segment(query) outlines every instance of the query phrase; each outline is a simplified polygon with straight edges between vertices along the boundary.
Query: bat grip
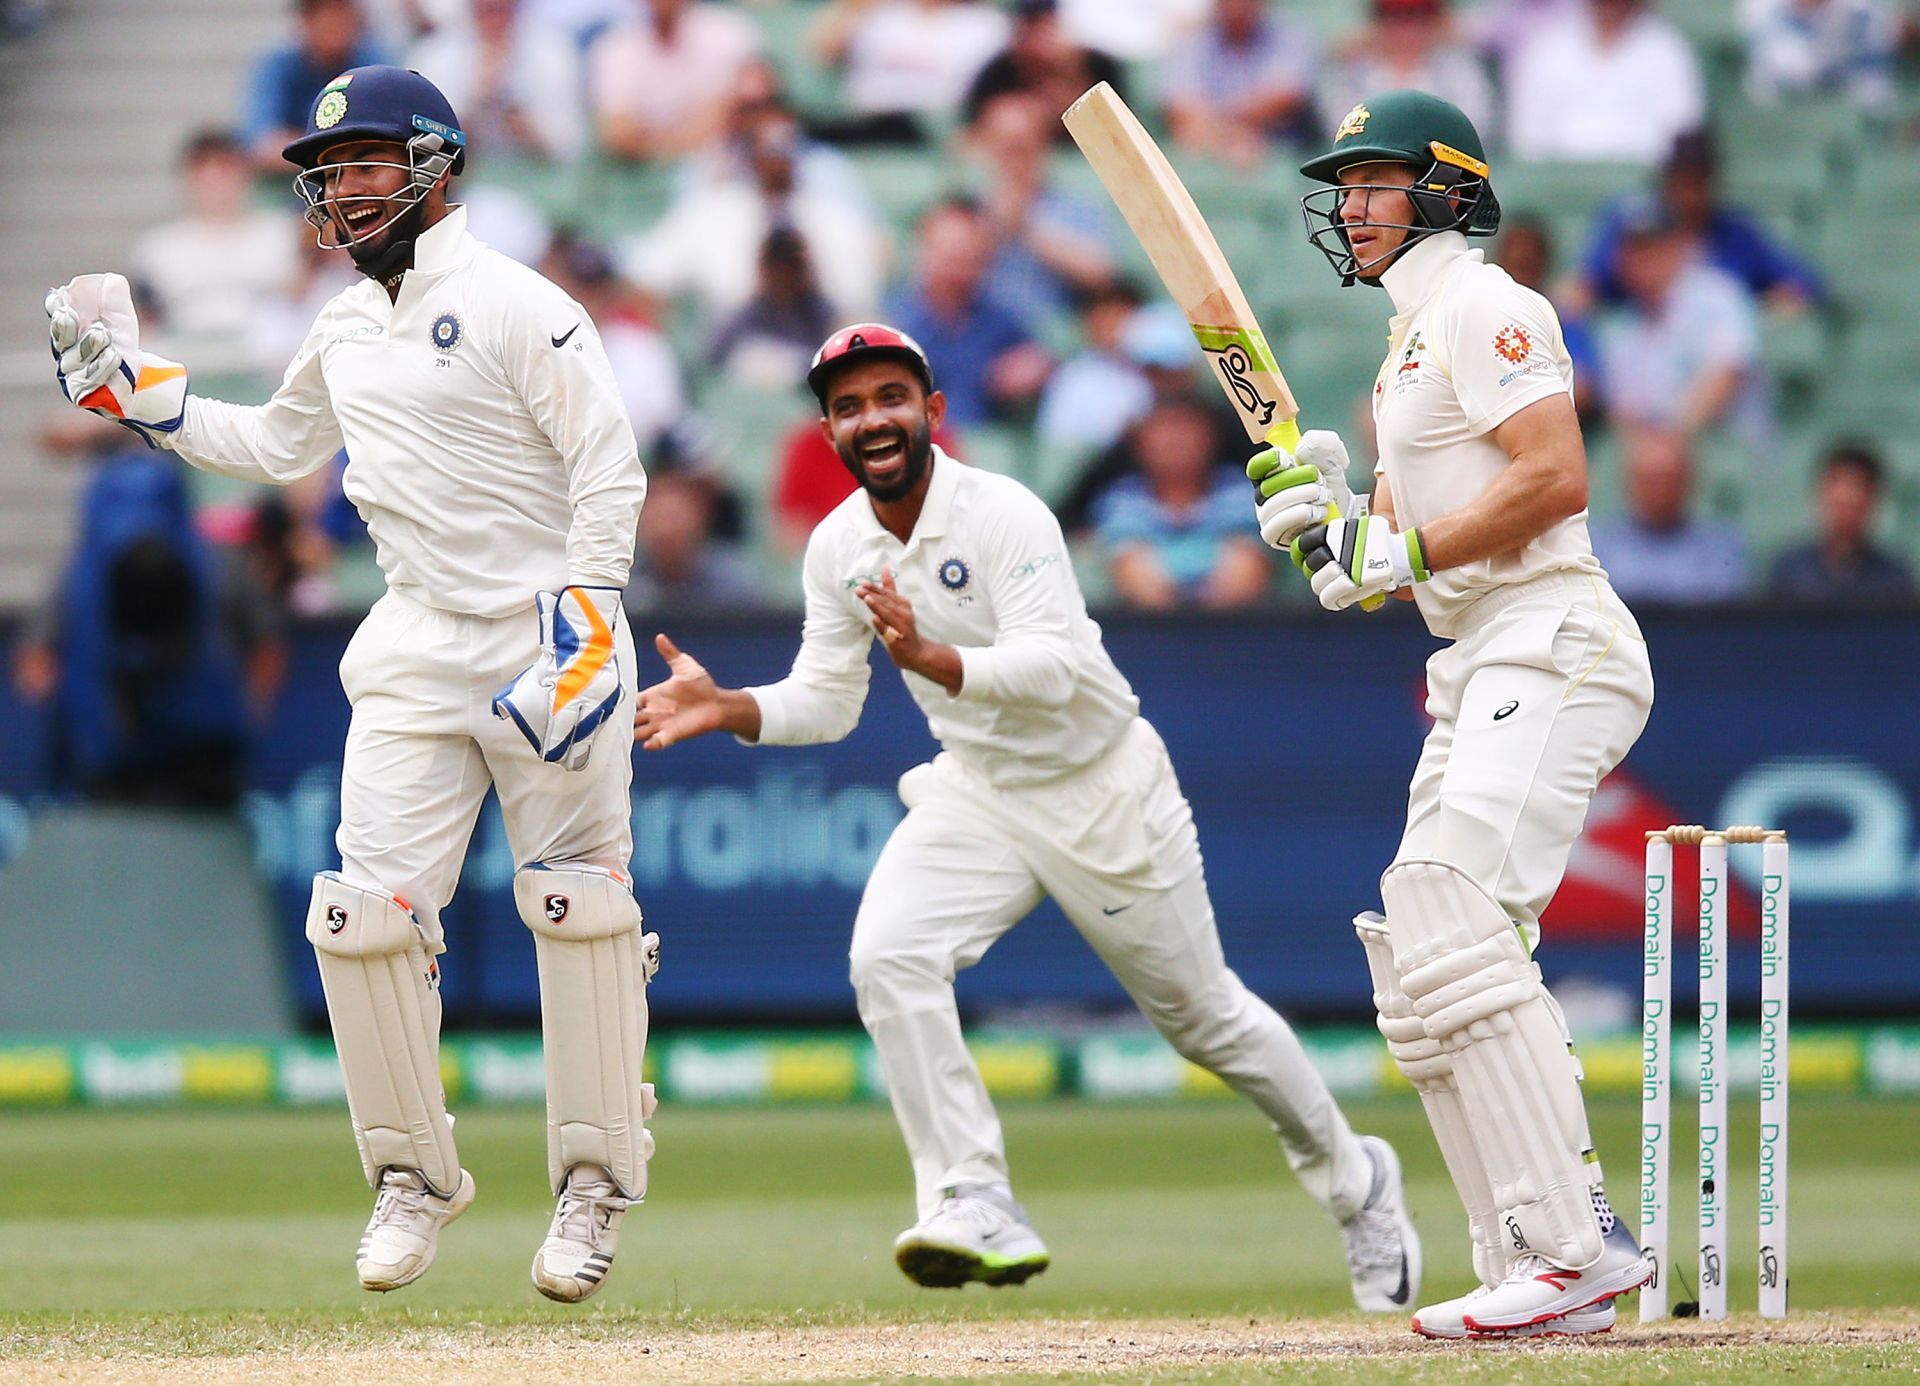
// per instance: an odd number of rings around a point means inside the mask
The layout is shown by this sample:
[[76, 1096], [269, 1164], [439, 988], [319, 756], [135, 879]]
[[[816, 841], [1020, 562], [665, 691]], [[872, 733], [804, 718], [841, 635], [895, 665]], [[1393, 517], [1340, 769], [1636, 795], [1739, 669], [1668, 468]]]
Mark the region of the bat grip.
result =
[[[1264, 436], [1264, 441], [1270, 446], [1279, 448], [1291, 453], [1297, 450], [1301, 437], [1296, 419], [1289, 418], [1282, 420], [1271, 427]], [[1383, 607], [1387, 599], [1384, 594], [1377, 594], [1364, 600], [1361, 604], [1363, 611], [1374, 611]], [[1329, 500], [1328, 505], [1328, 519], [1341, 519], [1339, 508]]]

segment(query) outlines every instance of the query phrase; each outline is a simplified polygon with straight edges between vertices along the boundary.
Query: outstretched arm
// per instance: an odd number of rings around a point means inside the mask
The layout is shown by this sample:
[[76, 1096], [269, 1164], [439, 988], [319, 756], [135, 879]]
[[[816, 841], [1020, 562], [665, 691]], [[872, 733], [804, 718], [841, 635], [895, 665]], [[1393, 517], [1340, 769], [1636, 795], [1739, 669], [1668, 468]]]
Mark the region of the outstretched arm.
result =
[[669, 678], [640, 692], [636, 705], [634, 736], [648, 750], [661, 750], [679, 742], [715, 731], [729, 732], [747, 741], [758, 741], [761, 729], [760, 705], [744, 689], [722, 689], [694, 657], [683, 652], [663, 633], [656, 636], [655, 647], [668, 664]]

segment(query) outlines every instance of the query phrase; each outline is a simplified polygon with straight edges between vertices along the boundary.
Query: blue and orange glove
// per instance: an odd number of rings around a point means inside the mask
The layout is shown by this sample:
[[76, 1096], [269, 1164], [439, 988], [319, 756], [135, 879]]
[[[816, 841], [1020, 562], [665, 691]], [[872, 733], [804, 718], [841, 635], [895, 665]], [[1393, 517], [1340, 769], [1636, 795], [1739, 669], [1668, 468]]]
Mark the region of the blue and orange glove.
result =
[[138, 322], [128, 282], [121, 274], [85, 274], [48, 293], [44, 304], [49, 320], [49, 341], [61, 390], [73, 405], [113, 419], [137, 434], [151, 448], [181, 426], [188, 389], [188, 371], [183, 365], [140, 350]]
[[559, 591], [537, 593], [541, 655], [495, 696], [491, 705], [496, 716], [513, 722], [543, 760], [576, 771], [587, 765], [594, 735], [615, 710], [623, 691], [616, 634], [622, 618], [620, 589], [608, 587], [569, 586]]

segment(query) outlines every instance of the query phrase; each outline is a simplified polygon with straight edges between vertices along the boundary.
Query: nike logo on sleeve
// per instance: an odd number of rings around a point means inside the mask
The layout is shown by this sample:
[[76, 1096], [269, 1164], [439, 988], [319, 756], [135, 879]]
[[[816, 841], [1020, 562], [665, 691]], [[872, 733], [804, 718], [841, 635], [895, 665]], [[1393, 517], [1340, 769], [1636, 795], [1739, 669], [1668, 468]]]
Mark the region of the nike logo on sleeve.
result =
[[563, 347], [578, 329], [581, 324], [577, 323], [563, 335], [551, 338], [552, 346], [556, 348]]

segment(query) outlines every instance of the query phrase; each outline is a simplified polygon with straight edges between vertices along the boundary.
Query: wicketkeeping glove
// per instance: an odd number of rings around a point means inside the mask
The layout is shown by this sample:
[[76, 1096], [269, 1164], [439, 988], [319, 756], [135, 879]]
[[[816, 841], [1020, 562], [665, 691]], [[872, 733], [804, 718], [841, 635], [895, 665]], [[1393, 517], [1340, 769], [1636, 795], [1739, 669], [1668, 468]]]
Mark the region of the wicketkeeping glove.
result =
[[1419, 531], [1396, 532], [1382, 517], [1362, 516], [1351, 519], [1337, 519], [1309, 528], [1295, 540], [1291, 550], [1294, 561], [1310, 575], [1311, 584], [1322, 606], [1335, 611], [1429, 578]]
[[49, 318], [49, 340], [61, 388], [72, 404], [113, 419], [138, 434], [149, 447], [160, 447], [160, 438], [180, 428], [188, 389], [187, 367], [139, 349], [139, 328], [128, 281], [118, 273], [81, 275], [47, 294], [44, 306]]
[[537, 598], [541, 645], [541, 656], [491, 700], [495, 716], [514, 722], [543, 760], [580, 770], [588, 761], [595, 732], [608, 720], [623, 692], [616, 635], [621, 619], [621, 594], [618, 588], [570, 586], [558, 592], [539, 592]]
[[1299, 534], [1311, 526], [1355, 511], [1354, 498], [1346, 477], [1350, 458], [1338, 434], [1328, 430], [1314, 430], [1303, 434], [1293, 452], [1275, 446], [1255, 455], [1247, 465], [1247, 475], [1256, 486], [1258, 524], [1263, 541], [1275, 549], [1286, 550]]

